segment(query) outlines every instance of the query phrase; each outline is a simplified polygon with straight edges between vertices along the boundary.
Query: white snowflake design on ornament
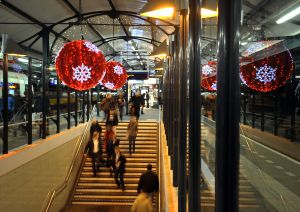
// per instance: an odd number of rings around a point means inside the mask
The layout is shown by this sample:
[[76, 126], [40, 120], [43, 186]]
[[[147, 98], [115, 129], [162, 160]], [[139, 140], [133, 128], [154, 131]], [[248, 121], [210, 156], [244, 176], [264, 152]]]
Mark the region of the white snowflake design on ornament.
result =
[[114, 67], [114, 74], [115, 72], [118, 76], [119, 75], [123, 74], [123, 68], [121, 66], [117, 65], [115, 66]]
[[108, 82], [104, 84], [105, 87], [112, 90], [112, 88], [113, 90], [115, 85], [113, 83], [109, 82]]
[[92, 68], [87, 67], [89, 66], [85, 66], [82, 62], [81, 66], [77, 66], [76, 68], [72, 67], [73, 71], [74, 71], [73, 74], [73, 79], [81, 82], [82, 84], [84, 81], [88, 81], [86, 80], [91, 79], [91, 70]]
[[217, 85], [218, 84], [214, 83], [211, 85], [211, 89], [216, 90], [217, 90]]
[[273, 81], [276, 80], [276, 74], [277, 68], [274, 68], [270, 66], [267, 65], [269, 64], [265, 64], [264, 66], [257, 68], [256, 69], [256, 79], [257, 79], [261, 82], [265, 84]]
[[207, 76], [211, 74], [213, 70], [209, 65], [206, 65], [202, 67], [202, 74], [205, 76]]
[[100, 51], [98, 48], [96, 48], [98, 47], [93, 44], [89, 42], [84, 42], [84, 45], [91, 51], [97, 53], [101, 52]]

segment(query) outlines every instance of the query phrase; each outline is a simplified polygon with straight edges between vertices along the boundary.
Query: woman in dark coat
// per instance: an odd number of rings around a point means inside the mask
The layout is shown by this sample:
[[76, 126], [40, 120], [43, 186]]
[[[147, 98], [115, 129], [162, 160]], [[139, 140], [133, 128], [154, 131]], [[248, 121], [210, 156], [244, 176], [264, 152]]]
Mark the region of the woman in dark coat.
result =
[[[115, 180], [118, 188], [120, 188], [120, 186], [123, 191], [125, 190], [124, 178], [125, 168], [126, 160], [125, 156], [121, 153], [119, 146], [115, 146], [114, 163], [115, 161]], [[120, 181], [117, 179], [120, 178]]]
[[94, 131], [92, 137], [89, 142], [87, 146], [88, 150], [88, 156], [91, 157], [92, 161], [92, 166], [94, 175], [93, 175], [95, 178], [97, 171], [99, 171], [100, 165], [100, 160], [102, 156], [102, 146], [99, 137], [100, 137], [100, 133], [96, 131]]

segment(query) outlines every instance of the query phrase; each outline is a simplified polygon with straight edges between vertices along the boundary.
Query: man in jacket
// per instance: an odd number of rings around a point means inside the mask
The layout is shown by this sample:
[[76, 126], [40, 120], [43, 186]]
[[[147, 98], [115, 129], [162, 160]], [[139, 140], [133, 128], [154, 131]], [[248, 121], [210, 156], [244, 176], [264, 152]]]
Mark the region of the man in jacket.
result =
[[138, 185], [138, 186], [137, 190], [139, 194], [141, 191], [147, 194], [149, 195], [147, 196], [153, 197], [154, 192], [158, 192], [159, 188], [159, 183], [158, 176], [153, 172], [152, 171], [152, 166], [153, 165], [149, 164], [147, 166], [147, 171], [141, 175]]

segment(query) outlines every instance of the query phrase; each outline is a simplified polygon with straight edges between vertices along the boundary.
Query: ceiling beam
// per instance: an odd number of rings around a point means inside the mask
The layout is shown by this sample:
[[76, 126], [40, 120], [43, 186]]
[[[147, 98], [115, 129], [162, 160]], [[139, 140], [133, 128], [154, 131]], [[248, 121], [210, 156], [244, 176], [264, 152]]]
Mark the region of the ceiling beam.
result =
[[48, 28], [51, 33], [56, 34], [54, 35], [62, 38], [67, 41], [71, 41], [70, 40], [58, 33], [51, 28], [50, 28], [46, 25], [39, 21], [35, 18], [31, 16], [22, 10], [18, 8], [12, 4], [8, 2], [5, 0], [0, 0], [1, 4], [13, 11], [25, 18], [35, 23], [41, 27], [44, 28]]
[[267, 15], [271, 15], [272, 13], [265, 9], [263, 8], [271, 1], [269, 0], [264, 0], [262, 1], [256, 5], [254, 5], [250, 2], [248, 1], [244, 1], [244, 5], [245, 5], [250, 8], [251, 8], [251, 11], [245, 15], [244, 19], [246, 24], [247, 23], [249, 22], [247, 21], [251, 21], [254, 17], [257, 17], [257, 13], [265, 13]]

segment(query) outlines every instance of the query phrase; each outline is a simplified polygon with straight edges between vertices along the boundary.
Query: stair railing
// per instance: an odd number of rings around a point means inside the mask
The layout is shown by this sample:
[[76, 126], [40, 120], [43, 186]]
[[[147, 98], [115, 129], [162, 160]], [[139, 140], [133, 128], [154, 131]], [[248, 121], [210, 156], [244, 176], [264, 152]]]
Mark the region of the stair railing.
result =
[[[80, 153], [82, 153], [81, 157], [83, 158], [83, 153], [82, 148], [83, 150], [85, 149], [81, 147], [86, 143], [88, 136], [86, 135], [88, 135], [91, 123], [91, 121], [94, 117], [94, 115], [96, 107], [94, 106], [92, 109], [89, 117], [90, 117], [86, 125], [82, 135], [78, 140], [75, 147], [76, 151], [71, 163], [68, 169], [67, 175], [66, 175], [62, 184], [60, 185], [54, 190], [48, 194], [48, 198], [47, 198], [45, 206], [41, 211], [48, 212], [50, 211], [52, 207], [55, 200], [64, 189], [66, 189], [71, 178], [71, 176], [74, 171], [77, 159], [78, 159]], [[66, 201], [62, 207], [64, 207], [67, 202]]]

